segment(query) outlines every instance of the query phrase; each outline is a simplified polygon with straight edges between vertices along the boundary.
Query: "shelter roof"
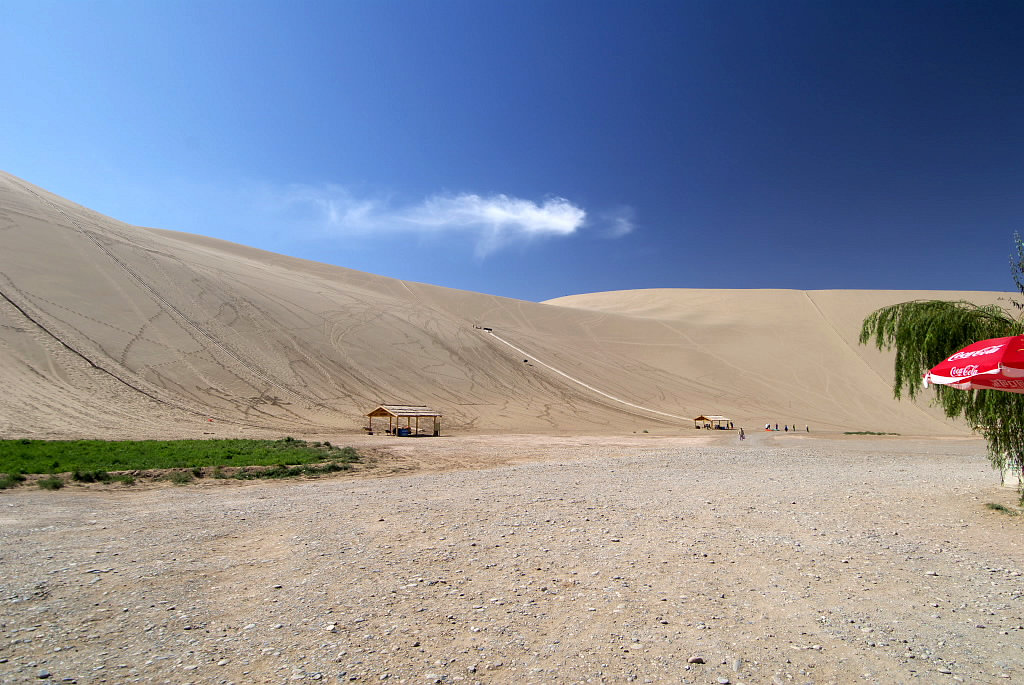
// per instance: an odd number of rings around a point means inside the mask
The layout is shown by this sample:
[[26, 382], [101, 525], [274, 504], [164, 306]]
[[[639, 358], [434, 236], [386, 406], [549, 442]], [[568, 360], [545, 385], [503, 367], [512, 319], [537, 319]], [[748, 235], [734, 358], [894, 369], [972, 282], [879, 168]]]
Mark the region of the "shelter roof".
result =
[[719, 415], [702, 415], [692, 419], [695, 421], [728, 421], [731, 420], [727, 417]]
[[437, 417], [443, 415], [439, 412], [424, 405], [381, 405], [366, 415], [371, 417], [378, 416], [411, 417]]

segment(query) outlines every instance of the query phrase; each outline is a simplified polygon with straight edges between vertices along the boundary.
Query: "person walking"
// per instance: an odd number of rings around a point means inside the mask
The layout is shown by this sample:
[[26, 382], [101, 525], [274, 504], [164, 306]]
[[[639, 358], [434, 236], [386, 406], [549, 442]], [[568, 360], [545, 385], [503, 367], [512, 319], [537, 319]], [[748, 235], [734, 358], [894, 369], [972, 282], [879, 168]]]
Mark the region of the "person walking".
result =
[[744, 431], [742, 427], [740, 427], [739, 432], [739, 437], [740, 441], [745, 439], [745, 435]]

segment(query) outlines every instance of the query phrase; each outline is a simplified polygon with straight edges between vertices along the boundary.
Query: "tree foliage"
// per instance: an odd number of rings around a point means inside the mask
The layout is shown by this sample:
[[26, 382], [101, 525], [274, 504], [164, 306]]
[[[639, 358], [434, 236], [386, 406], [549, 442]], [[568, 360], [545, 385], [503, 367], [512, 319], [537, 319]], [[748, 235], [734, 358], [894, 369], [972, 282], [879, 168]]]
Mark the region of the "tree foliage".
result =
[[[863, 322], [860, 337], [861, 345], [873, 341], [879, 349], [895, 349], [894, 378], [894, 395], [898, 400], [905, 393], [912, 399], [923, 391], [922, 377], [931, 368], [960, 349], [979, 340], [1024, 334], [1024, 320], [998, 305], [981, 306], [965, 301], [917, 300], [888, 306], [872, 312]], [[949, 418], [961, 416], [985, 438], [993, 465], [998, 469], [1010, 465], [1020, 468], [1024, 463], [1024, 395], [993, 390], [961, 390], [936, 385], [935, 400]], [[1020, 292], [1024, 295], [1024, 243], [1016, 233], [1014, 237], [1017, 255], [1011, 259], [1014, 280]], [[1013, 305], [1019, 310], [1024, 306], [1014, 300]]]

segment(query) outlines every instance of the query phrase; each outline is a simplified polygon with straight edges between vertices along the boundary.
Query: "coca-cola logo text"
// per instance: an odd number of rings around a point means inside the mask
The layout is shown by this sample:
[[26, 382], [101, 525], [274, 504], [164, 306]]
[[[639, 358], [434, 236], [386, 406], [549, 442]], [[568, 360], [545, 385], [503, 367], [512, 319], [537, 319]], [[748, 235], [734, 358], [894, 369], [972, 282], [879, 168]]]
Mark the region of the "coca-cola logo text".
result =
[[987, 355], [996, 352], [1004, 347], [1004, 344], [1000, 344], [968, 352], [962, 351], [954, 354], [947, 359], [947, 361], [953, 361]]
[[949, 373], [951, 377], [963, 377], [977, 375], [978, 371], [978, 365], [968, 365], [963, 367], [955, 367], [951, 369]]

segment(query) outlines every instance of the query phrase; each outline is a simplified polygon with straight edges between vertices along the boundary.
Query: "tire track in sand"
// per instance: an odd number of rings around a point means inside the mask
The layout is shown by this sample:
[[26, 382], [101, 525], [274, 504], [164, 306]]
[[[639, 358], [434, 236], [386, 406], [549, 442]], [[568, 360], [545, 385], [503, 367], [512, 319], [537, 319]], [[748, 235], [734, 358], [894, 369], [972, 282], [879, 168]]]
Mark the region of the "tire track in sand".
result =
[[272, 377], [262, 369], [239, 353], [169, 301], [158, 292], [138, 273], [109, 249], [89, 230], [60, 206], [21, 183], [15, 183], [40, 202], [50, 207], [71, 224], [74, 229], [108, 257], [157, 302], [159, 306], [233, 360], [259, 380], [295, 399], [310, 402], [313, 406], [328, 409], [323, 403], [314, 398], [306, 396]]

